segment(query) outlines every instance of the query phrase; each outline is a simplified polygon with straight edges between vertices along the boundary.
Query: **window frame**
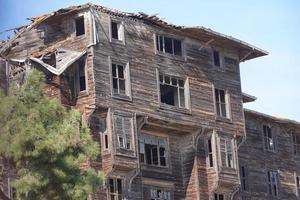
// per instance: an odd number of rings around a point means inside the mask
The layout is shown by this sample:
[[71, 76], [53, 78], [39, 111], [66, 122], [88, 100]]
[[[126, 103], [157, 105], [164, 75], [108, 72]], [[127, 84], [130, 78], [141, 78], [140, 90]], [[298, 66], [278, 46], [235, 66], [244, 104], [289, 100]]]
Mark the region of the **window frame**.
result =
[[293, 130], [291, 133], [292, 140], [293, 150], [293, 155], [296, 156], [300, 156], [300, 135], [299, 135]]
[[[231, 113], [231, 103], [230, 98], [231, 98], [230, 94], [227, 90], [220, 87], [217, 87], [213, 86], [213, 93], [214, 105], [214, 109], [215, 115], [217, 120], [227, 120], [231, 121], [232, 120]], [[219, 91], [218, 93], [220, 94], [220, 90], [221, 91], [225, 91], [224, 92], [225, 108], [226, 116], [222, 116], [218, 114], [218, 110], [216, 109], [221, 109], [219, 110], [220, 114], [222, 112], [222, 108], [219, 106], [221, 106], [222, 102], [217, 102], [216, 95], [216, 91]], [[219, 99], [221, 99], [220, 96], [219, 94]], [[221, 104], [220, 105], [216, 105], [219, 104]]]
[[[215, 135], [216, 134], [212, 133], [208, 135], [206, 139], [205, 146], [206, 144], [206, 158], [207, 168], [209, 169], [213, 169], [217, 166], [216, 163], [216, 144]], [[211, 146], [211, 151], [210, 153], [209, 146]], [[210, 145], [209, 143], [210, 140]]]
[[[213, 198], [215, 200], [225, 200], [225, 195], [223, 194], [218, 193], [214, 193]], [[219, 197], [222, 196], [222, 198]]]
[[[155, 52], [158, 54], [164, 54], [169, 55], [175, 57], [182, 58], [186, 57], [184, 55], [184, 40], [183, 38], [179, 38], [175, 36], [172, 36], [164, 34], [156, 33], [155, 35], [154, 33]], [[172, 53], [166, 52], [165, 43], [165, 38], [167, 38], [171, 40], [172, 46]], [[180, 43], [181, 48], [180, 55], [175, 54], [175, 46], [174, 41], [179, 41]], [[162, 44], [163, 46], [161, 51], [160, 36], [162, 39]]]
[[[267, 173], [267, 191], [269, 192], [267, 192], [269, 196], [278, 197], [279, 197], [279, 173], [277, 171], [273, 170], [268, 170]], [[272, 175], [274, 175], [275, 173], [275, 180], [276, 178], [275, 185], [274, 182], [272, 180]], [[274, 190], [274, 186], [276, 187], [276, 195], [274, 191]]]
[[[130, 70], [130, 66], [129, 62], [124, 60], [118, 61], [117, 60], [110, 57], [109, 58], [109, 69], [110, 81], [111, 97], [124, 100], [132, 101], [131, 85]], [[123, 66], [123, 71], [125, 83], [125, 94], [116, 93], [114, 92], [113, 79], [114, 79], [112, 69], [113, 71], [113, 64], [119, 65]]]
[[[75, 98], [79, 98], [82, 96], [86, 95], [88, 92], [87, 68], [87, 57], [85, 56], [76, 61], [73, 65], [72, 76], [73, 80], [72, 80], [73, 82], [71, 86], [73, 87], [74, 94], [72, 94], [72, 98], [77, 99]], [[80, 63], [82, 63], [84, 73], [85, 81], [85, 88], [84, 90], [80, 90], [80, 67], [81, 67]]]
[[[212, 60], [212, 66], [216, 69], [220, 69], [218, 70], [224, 71], [225, 69], [225, 57], [223, 51], [220, 50], [222, 49], [216, 48], [211, 48]], [[220, 66], [215, 65], [214, 53], [217, 52], [218, 52], [219, 56], [219, 60]]]
[[240, 176], [241, 186], [241, 190], [244, 192], [248, 192], [249, 190], [248, 175], [248, 168], [243, 165], [240, 165]]
[[[236, 170], [237, 168], [237, 160], [236, 145], [236, 141], [234, 138], [226, 137], [222, 137], [218, 136], [218, 142], [219, 156], [219, 160], [220, 166], [230, 169]], [[231, 152], [232, 158], [232, 164], [228, 159], [228, 149], [227, 145], [229, 141], [231, 145], [231, 149], [232, 153]], [[222, 161], [222, 156], [223, 152], [225, 156], [225, 166]], [[221, 145], [222, 142], [224, 146], [224, 150], [222, 150]], [[230, 162], [232, 166], [229, 166], [229, 164]]]
[[[124, 180], [123, 178], [115, 177], [108, 177], [107, 182], [108, 187], [108, 191], [107, 195], [109, 200], [118, 200], [123, 200], [124, 196]], [[113, 181], [114, 189], [116, 191], [118, 192], [114, 192], [112, 194], [110, 184], [111, 179]], [[121, 194], [118, 193], [119, 192], [118, 189], [118, 180], [121, 181]], [[114, 197], [114, 199], [111, 198], [111, 195], [115, 196]], [[119, 196], [121, 195], [121, 198], [119, 199]], [[115, 198], [116, 196], [117, 198], [117, 199]]]
[[[115, 18], [116, 17], [110, 17], [109, 20], [109, 38], [110, 42], [121, 44], [125, 45], [125, 24], [123, 20]], [[116, 23], [118, 27], [119, 24], [121, 29], [121, 30], [118, 29], [118, 39], [112, 37], [112, 23]], [[120, 31], [120, 35], [119, 36], [119, 31]]]
[[[169, 73], [160, 72], [158, 69], [157, 71], [157, 82], [158, 94], [158, 98], [159, 104], [161, 108], [168, 108], [173, 110], [176, 109], [183, 111], [190, 111], [191, 107], [190, 100], [190, 88], [189, 79], [188, 77], [184, 78], [175, 75], [167, 74]], [[161, 84], [162, 84], [160, 80], [161, 76], [163, 76], [163, 85], [166, 85], [170, 87], [176, 87], [177, 90], [178, 106], [165, 103], [164, 104], [161, 100]], [[180, 89], [183, 89], [184, 101], [184, 107], [180, 107]], [[170, 80], [170, 84], [164, 84], [166, 75]], [[177, 86], [175, 86], [171, 84], [172, 80], [172, 78], [177, 80]], [[179, 88], [179, 80], [184, 82], [183, 84], [183, 88], [181, 85]]]
[[156, 193], [158, 193], [158, 189], [159, 190], [164, 193], [167, 193], [168, 195], [167, 200], [171, 200], [172, 198], [172, 192], [170, 190], [156, 187], [150, 187], [152, 188], [148, 188], [149, 192], [149, 197], [148, 197], [149, 199], [160, 200], [165, 200], [165, 198], [156, 197], [152, 197], [152, 191], [156, 190]]
[[[276, 149], [275, 136], [273, 132], [273, 127], [269, 124], [263, 124], [262, 127], [262, 134], [263, 140], [264, 150], [270, 152], [276, 152]], [[270, 142], [270, 137], [268, 137], [269, 133], [268, 131], [266, 132], [264, 131], [266, 130], [270, 130], [270, 133], [272, 137], [271, 138], [273, 142], [272, 148], [271, 149]], [[266, 126], [266, 129], [265, 128]]]
[[[170, 160], [169, 143], [169, 139], [167, 136], [157, 135], [148, 134], [148, 132], [143, 131], [140, 136], [138, 141], [139, 149], [139, 159], [141, 164], [147, 166], [152, 167], [165, 168], [169, 168], [170, 166]], [[165, 145], [156, 144], [157, 153], [158, 163], [156, 166], [152, 161], [152, 164], [148, 164], [147, 161], [146, 151], [145, 147], [146, 143], [145, 140], [147, 137], [150, 141], [151, 140], [154, 138], [158, 140], [164, 140]], [[159, 152], [159, 151], [161, 147], [164, 147], [165, 151], [164, 152], [165, 164], [166, 164], [165, 166], [161, 165], [161, 156]], [[143, 154], [143, 161], [141, 161], [141, 154]], [[143, 153], [141, 153], [142, 151], [142, 147], [140, 146], [144, 146], [143, 149]], [[151, 160], [153, 160], [152, 156], [152, 152], [151, 155]], [[143, 142], [142, 139], [142, 138], [144, 138]]]

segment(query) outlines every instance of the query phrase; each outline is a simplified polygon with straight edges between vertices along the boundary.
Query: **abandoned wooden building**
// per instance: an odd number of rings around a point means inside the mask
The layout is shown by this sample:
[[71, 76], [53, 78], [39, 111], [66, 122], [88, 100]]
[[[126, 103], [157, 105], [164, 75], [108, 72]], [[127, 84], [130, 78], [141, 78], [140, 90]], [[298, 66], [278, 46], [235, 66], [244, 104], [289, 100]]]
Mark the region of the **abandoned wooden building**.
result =
[[[111, 200], [129, 199], [162, 200], [182, 200], [277, 199], [300, 199], [300, 122], [277, 118], [253, 111], [243, 109], [243, 103], [254, 101], [255, 97], [242, 93], [239, 64], [244, 61], [267, 55], [265, 51], [239, 40], [203, 27], [186, 27], [169, 24], [154, 15], [127, 13], [92, 4], [86, 4], [62, 9], [52, 13], [33, 18], [30, 25], [18, 29], [15, 36], [1, 45], [0, 78], [1, 87], [7, 90], [11, 85], [23, 83], [26, 71], [35, 68], [46, 73], [47, 81], [45, 91], [49, 96], [57, 98], [68, 108], [74, 108], [82, 112], [82, 117], [89, 125], [95, 137], [101, 144], [101, 159], [92, 165], [104, 171], [106, 178], [105, 184], [97, 194], [93, 194], [92, 199]], [[13, 191], [10, 186], [11, 172], [1, 164], [1, 186], [9, 197], [13, 197]]]

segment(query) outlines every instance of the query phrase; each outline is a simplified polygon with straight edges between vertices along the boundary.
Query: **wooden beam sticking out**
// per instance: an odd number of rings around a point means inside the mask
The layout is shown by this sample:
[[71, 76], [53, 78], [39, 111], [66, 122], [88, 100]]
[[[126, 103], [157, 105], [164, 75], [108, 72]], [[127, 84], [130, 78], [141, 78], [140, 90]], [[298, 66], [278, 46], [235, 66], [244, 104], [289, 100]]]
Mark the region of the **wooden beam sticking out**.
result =
[[241, 60], [240, 58], [240, 62], [242, 62], [250, 55], [254, 52], [254, 49], [253, 49], [247, 53]]
[[204, 47], [206, 47], [215, 40], [213, 39], [211, 39], [208, 41], [197, 50], [201, 51]]

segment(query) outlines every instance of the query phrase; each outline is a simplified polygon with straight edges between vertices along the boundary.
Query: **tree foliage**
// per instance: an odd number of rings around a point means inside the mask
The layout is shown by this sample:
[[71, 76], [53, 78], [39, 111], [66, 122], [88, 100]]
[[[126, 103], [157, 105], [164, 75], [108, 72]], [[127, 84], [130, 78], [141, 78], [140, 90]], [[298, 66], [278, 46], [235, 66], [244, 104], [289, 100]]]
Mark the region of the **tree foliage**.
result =
[[43, 74], [34, 69], [27, 77], [25, 83], [18, 89], [11, 90], [8, 96], [1, 94], [0, 99], [0, 156], [13, 160], [17, 174], [17, 178], [13, 181], [13, 185], [16, 189], [18, 198], [22, 200], [59, 200], [82, 200], [87, 198], [89, 194], [94, 193], [102, 182], [103, 177], [101, 172], [97, 172], [91, 168], [84, 170], [80, 170], [80, 166], [83, 162], [94, 160], [99, 154], [99, 146], [92, 138], [89, 129], [82, 124], [80, 114], [73, 110], [67, 111], [57, 100], [51, 99], [43, 94], [44, 80]]

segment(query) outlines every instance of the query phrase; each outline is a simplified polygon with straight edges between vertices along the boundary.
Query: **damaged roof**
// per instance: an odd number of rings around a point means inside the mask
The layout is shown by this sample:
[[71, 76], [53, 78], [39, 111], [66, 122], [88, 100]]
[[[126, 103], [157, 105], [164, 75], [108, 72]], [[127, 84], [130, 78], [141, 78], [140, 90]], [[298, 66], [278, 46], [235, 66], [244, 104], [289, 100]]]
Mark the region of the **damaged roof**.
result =
[[164, 29], [168, 29], [172, 31], [176, 31], [177, 33], [191, 38], [196, 39], [207, 44], [212, 42], [221, 46], [229, 46], [234, 48], [239, 51], [239, 55], [240, 61], [243, 61], [266, 55], [269, 53], [261, 49], [231, 36], [226, 35], [201, 26], [190, 27], [180, 26], [168, 23], [160, 18], [156, 15], [149, 15], [141, 12], [137, 13], [132, 13], [124, 12], [98, 5], [87, 3], [89, 4], [85, 4], [77, 6], [71, 6], [67, 8], [60, 9], [51, 13], [31, 18], [32, 23], [26, 27], [19, 30], [14, 37], [5, 43], [2, 47], [0, 45], [0, 55], [8, 49], [13, 41], [23, 33], [27, 31], [46, 20], [55, 16], [67, 14], [78, 11], [84, 9], [90, 8], [102, 12], [121, 17], [125, 17], [131, 19], [140, 20], [145, 23], [157, 26]]

